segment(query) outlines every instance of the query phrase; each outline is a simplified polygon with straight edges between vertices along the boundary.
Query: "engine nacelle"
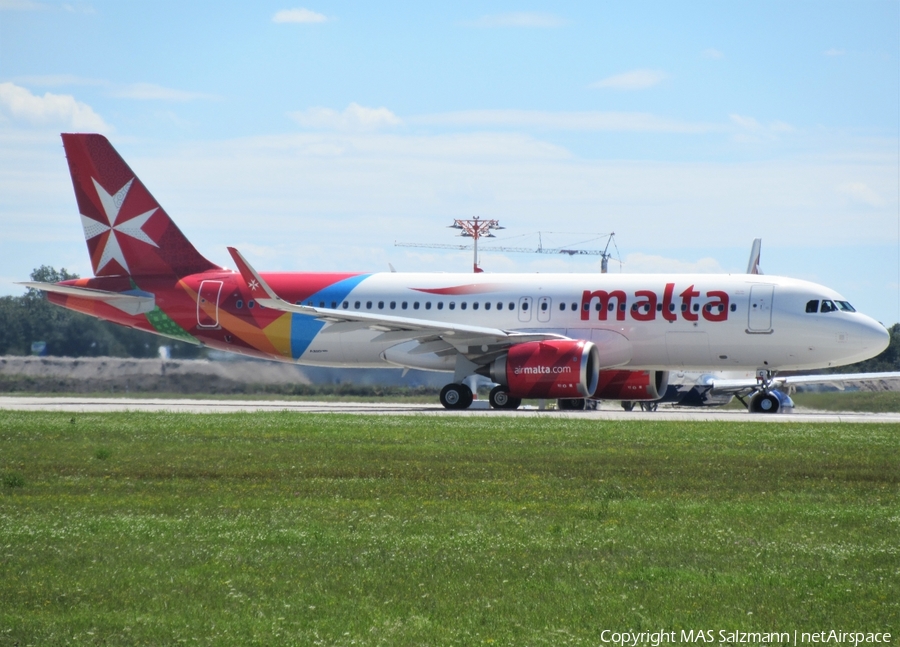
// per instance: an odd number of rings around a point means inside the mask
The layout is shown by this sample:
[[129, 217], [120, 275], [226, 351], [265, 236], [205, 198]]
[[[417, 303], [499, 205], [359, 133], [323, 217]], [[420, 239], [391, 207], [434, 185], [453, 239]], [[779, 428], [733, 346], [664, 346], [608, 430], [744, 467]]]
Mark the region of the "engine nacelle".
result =
[[597, 388], [593, 391], [592, 399], [599, 399], [637, 401], [655, 401], [665, 395], [668, 383], [668, 371], [639, 371], [617, 370], [606, 370], [599, 372]]
[[580, 340], [551, 340], [525, 343], [512, 346], [506, 356], [499, 358], [479, 372], [507, 388], [510, 396], [517, 398], [586, 398], [596, 389], [600, 362], [598, 349], [592, 342]]

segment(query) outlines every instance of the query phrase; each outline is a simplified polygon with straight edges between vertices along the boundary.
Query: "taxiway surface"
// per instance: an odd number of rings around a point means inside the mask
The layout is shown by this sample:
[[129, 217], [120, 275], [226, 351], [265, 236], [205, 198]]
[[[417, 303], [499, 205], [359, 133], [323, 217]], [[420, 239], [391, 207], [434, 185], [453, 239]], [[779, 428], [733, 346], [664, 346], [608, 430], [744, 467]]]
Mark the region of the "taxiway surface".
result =
[[513, 411], [494, 410], [482, 407], [459, 411], [449, 411], [436, 404], [423, 404], [252, 400], [153, 399], [125, 398], [37, 397], [0, 396], [0, 410], [86, 412], [115, 412], [138, 411], [192, 413], [218, 413], [280, 411], [316, 413], [381, 415], [464, 416], [526, 416], [580, 418], [603, 420], [701, 420], [771, 422], [843, 422], [866, 423], [900, 423], [900, 413], [817, 412], [798, 410], [783, 414], [752, 414], [738, 410], [706, 409], [667, 409], [654, 412], [626, 411], [610, 409], [575, 411], [543, 410], [536, 408], [524, 408]]

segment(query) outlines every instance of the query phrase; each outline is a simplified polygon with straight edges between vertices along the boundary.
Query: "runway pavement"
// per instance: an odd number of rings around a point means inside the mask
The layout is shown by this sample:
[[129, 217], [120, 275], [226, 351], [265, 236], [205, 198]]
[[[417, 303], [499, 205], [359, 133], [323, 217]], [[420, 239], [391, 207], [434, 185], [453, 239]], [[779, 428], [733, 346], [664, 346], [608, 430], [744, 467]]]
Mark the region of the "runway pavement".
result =
[[514, 411], [493, 410], [485, 407], [486, 403], [478, 403], [475, 408], [462, 411], [447, 411], [437, 404], [422, 404], [294, 401], [256, 400], [151, 399], [135, 398], [38, 397], [0, 396], [0, 410], [85, 412], [142, 411], [190, 413], [222, 413], [272, 411], [287, 411], [303, 413], [365, 414], [370, 415], [519, 416], [581, 418], [604, 420], [700, 420], [772, 422], [842, 422], [865, 423], [900, 423], [900, 413], [813, 412], [800, 410], [783, 414], [750, 414], [741, 410], [705, 409], [661, 409], [655, 412], [627, 411], [615, 409], [602, 409], [594, 411], [565, 411], [524, 408]]

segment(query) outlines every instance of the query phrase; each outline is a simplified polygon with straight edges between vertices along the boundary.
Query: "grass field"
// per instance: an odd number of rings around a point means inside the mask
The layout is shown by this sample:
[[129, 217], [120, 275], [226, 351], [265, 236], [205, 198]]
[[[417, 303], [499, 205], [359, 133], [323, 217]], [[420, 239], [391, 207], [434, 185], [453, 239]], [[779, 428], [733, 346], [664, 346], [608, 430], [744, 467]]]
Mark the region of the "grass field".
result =
[[602, 630], [887, 631], [900, 635], [900, 425], [841, 425], [742, 423], [603, 422], [552, 418], [379, 417], [277, 413], [216, 415], [0, 413], [0, 645], [477, 645], [599, 645]]

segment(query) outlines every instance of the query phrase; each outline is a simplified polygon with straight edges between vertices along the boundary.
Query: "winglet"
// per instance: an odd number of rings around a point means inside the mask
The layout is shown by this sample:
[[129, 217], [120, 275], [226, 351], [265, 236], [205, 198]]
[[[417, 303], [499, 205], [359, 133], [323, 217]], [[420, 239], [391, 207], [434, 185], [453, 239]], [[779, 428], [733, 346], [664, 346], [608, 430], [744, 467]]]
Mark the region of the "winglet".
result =
[[262, 299], [281, 300], [271, 288], [261, 277], [257, 271], [251, 266], [236, 248], [228, 247], [228, 250], [236, 264], [239, 272], [249, 288], [251, 296], [258, 300]]

